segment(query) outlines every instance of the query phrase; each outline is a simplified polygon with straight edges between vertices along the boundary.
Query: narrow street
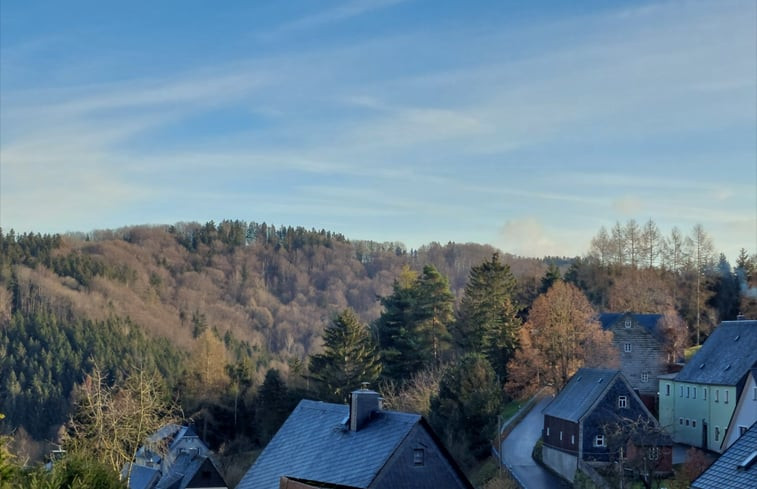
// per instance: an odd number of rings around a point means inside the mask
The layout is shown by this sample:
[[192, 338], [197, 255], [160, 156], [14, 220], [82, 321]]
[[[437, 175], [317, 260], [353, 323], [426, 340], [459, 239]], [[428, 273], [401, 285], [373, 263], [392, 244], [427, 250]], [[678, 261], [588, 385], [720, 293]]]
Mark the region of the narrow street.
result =
[[518, 481], [527, 489], [552, 489], [570, 486], [558, 477], [552, 474], [535, 462], [531, 456], [532, 450], [540, 436], [543, 423], [543, 415], [542, 411], [553, 397], [547, 397], [536, 404], [530, 412], [514, 429], [506, 439], [502, 442], [501, 451], [502, 462], [508, 467]]

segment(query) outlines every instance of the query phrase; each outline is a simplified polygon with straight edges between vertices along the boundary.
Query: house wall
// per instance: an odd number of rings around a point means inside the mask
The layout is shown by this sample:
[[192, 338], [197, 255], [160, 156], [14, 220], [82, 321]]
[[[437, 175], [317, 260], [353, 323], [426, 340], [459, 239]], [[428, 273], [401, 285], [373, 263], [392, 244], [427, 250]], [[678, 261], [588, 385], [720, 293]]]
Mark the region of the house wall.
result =
[[665, 396], [663, 390], [666, 381], [660, 381], [660, 422], [670, 433], [675, 442], [707, 449], [721, 454], [724, 447], [723, 443], [737, 402], [736, 397], [737, 390], [735, 386], [700, 384], [686, 382], [670, 381], [672, 388], [671, 397]]
[[570, 482], [574, 480], [576, 469], [577, 471], [577, 456], [545, 445], [542, 450], [542, 459], [545, 465]]
[[753, 423], [757, 422], [757, 384], [754, 377], [750, 374], [735, 409], [732, 420], [728, 430], [723, 448], [728, 449], [741, 435], [741, 428], [748, 429]]
[[578, 428], [578, 424], [565, 420], [546, 415], [544, 417], [544, 425], [542, 433], [542, 437], [544, 445], [559, 449], [567, 452], [578, 453], [579, 443]]
[[[586, 461], [594, 461], [605, 462], [609, 461], [609, 452], [608, 447], [594, 447], [596, 435], [604, 435], [606, 426], [624, 419], [636, 420], [640, 417], [648, 418], [647, 412], [636, 395], [622, 379], [616, 378], [612, 386], [607, 390], [602, 398], [582, 420], [580, 424], [582, 432], [582, 447], [581, 458]], [[618, 401], [619, 396], [626, 396], [627, 403], [625, 408], [619, 408]]]
[[[641, 394], [656, 395], [657, 391], [657, 377], [665, 372], [666, 358], [660, 343], [647, 329], [631, 319], [631, 328], [625, 328], [625, 315], [608, 328], [613, 332], [613, 342], [619, 353], [620, 369], [633, 388]], [[624, 352], [624, 344], [630, 344], [631, 352]], [[644, 382], [642, 373], [647, 373], [648, 377]]]
[[675, 397], [676, 393], [675, 388], [674, 381], [666, 379], [659, 379], [659, 402], [658, 419], [660, 424], [667, 432], [671, 434], [674, 432], [675, 412]]
[[[436, 442], [421, 424], [417, 424], [398, 448], [370, 486], [370, 489], [413, 489], [466, 488], [471, 487], [464, 483], [439, 448]], [[423, 463], [418, 465], [416, 457], [416, 450], [423, 450]]]

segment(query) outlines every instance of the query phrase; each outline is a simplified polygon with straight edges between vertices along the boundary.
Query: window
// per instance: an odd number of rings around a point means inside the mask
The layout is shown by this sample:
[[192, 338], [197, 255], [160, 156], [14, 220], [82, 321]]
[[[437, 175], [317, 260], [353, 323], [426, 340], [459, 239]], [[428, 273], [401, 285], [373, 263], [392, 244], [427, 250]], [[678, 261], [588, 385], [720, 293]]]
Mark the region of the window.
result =
[[650, 447], [648, 450], [647, 455], [649, 460], [653, 460], [654, 461], [659, 460], [660, 456], [660, 451], [659, 447]]
[[753, 400], [757, 400], [757, 387], [753, 387]]
[[425, 457], [424, 449], [422, 448], [418, 448], [414, 449], [414, 465], [419, 466], [420, 466], [424, 465], [425, 459], [424, 461]]
[[703, 399], [706, 400], [707, 400], [707, 388], [703, 388]]
[[647, 383], [649, 380], [649, 373], [647, 372], [642, 372], [641, 375], [641, 382], [643, 383]]
[[685, 425], [688, 426], [690, 425], [690, 420], [687, 418], [685, 421]]
[[715, 402], [719, 402], [719, 389], [716, 389], [715, 391], [715, 395], [714, 400]]
[[682, 425], [683, 425], [683, 418], [679, 418], [679, 424]]
[[689, 398], [690, 396], [690, 388], [688, 385], [686, 388], [686, 398]]
[[728, 404], [729, 400], [729, 392], [730, 391], [726, 390], [724, 392], [724, 403], [727, 404]]
[[631, 328], [632, 324], [632, 323], [631, 319], [626, 318], [624, 322], [624, 326], [626, 329]]
[[619, 396], [618, 399], [618, 403], [617, 401], [618, 408], [627, 408], [628, 400], [627, 396]]
[[631, 353], [632, 351], [632, 347], [631, 343], [624, 343], [623, 348], [625, 353]]
[[691, 423], [692, 423], [692, 427], [695, 428], [696, 428], [696, 420], [692, 420]]
[[665, 385], [666, 389], [666, 396], [670, 396], [671, 391], [671, 387], [670, 384], [667, 384]]
[[716, 426], [714, 431], [715, 433], [715, 437], [714, 439], [716, 442], [719, 441], [720, 435], [720, 428]]
[[681, 386], [683, 385], [679, 386], [679, 397], [683, 397], [683, 386]]
[[596, 435], [594, 441], [594, 446], [597, 447], [602, 447], [606, 446], [605, 443], [605, 439], [604, 435]]
[[692, 398], [695, 399], [697, 398], [697, 389], [695, 386], [693, 389], [693, 394]]
[[560, 431], [559, 436], [559, 440], [562, 441], [563, 439], [563, 433], [564, 432]]
[[739, 430], [740, 436], [744, 435], [744, 434], [748, 429], [748, 427], [746, 426], [739, 426]]
[[548, 426], [546, 429], [546, 436], [548, 437], [550, 434], [550, 429]]
[[574, 445], [575, 443], [575, 435], [571, 435], [571, 445]]

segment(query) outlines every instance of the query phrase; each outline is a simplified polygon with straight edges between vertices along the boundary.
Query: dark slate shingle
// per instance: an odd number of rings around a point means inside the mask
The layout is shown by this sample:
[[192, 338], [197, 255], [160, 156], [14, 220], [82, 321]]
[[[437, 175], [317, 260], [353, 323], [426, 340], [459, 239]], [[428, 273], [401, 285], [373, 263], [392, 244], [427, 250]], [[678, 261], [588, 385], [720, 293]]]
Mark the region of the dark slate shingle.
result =
[[620, 374], [620, 370], [613, 370], [593, 368], [581, 368], [570, 380], [567, 384], [545, 409], [543, 414], [558, 418], [578, 422], [604, 391], [616, 378]]
[[676, 377], [675, 381], [717, 385], [737, 385], [745, 376], [749, 370], [757, 365], [757, 320], [742, 320], [740, 321], [726, 321], [720, 324], [705, 341], [701, 348], [690, 360]]
[[368, 486], [415, 425], [421, 421], [420, 415], [386, 411], [377, 412], [371, 422], [357, 432], [353, 432], [343, 423], [349, 414], [349, 406], [302, 400], [239, 484], [237, 489], [278, 489], [280, 477], [284, 476], [364, 489]]
[[757, 423], [755, 423], [702, 474], [693, 482], [691, 487], [695, 489], [757, 488], [757, 462], [746, 468], [739, 468], [739, 464], [746, 460], [750, 455], [757, 451]]
[[663, 315], [661, 314], [646, 314], [620, 313], [608, 312], [599, 315], [599, 320], [601, 327], [605, 330], [607, 330], [619, 320], [627, 315], [644, 328], [651, 334], [659, 340], [663, 341], [663, 335], [661, 329], [660, 331], [659, 322]]

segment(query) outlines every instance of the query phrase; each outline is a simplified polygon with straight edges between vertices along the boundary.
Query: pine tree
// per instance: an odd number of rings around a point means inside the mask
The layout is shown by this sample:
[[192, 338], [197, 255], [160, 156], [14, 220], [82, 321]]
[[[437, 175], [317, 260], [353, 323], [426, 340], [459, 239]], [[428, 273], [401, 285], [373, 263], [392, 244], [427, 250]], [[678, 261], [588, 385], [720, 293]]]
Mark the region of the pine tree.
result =
[[460, 307], [459, 315], [455, 330], [455, 342], [462, 351], [484, 354], [492, 365], [502, 381], [508, 376], [505, 367], [518, 345], [518, 331], [522, 322], [517, 315], [518, 307], [514, 299], [516, 280], [507, 264], [500, 262], [499, 255], [495, 253], [490, 260], [472, 268]]
[[381, 372], [380, 358], [366, 326], [362, 324], [354, 311], [348, 308], [334, 319], [332, 325], [324, 331], [324, 352], [310, 357], [310, 367], [311, 377], [320, 384], [322, 399], [337, 402], [346, 402], [350, 392], [359, 387], [362, 382], [374, 383], [378, 378]]

